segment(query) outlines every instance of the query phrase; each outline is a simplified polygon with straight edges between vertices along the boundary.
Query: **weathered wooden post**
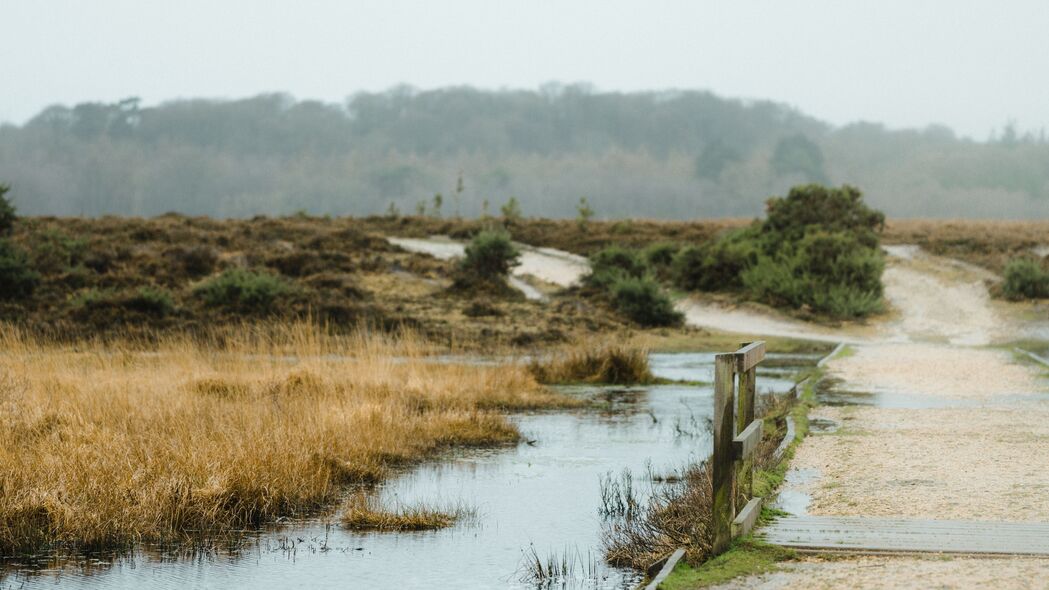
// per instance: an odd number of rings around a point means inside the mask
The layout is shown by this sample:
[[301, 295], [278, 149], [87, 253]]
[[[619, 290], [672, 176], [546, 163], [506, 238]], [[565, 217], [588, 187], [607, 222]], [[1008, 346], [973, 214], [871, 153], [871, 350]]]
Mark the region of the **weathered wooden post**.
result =
[[[718, 554], [726, 549], [734, 536], [746, 534], [756, 521], [760, 506], [760, 498], [752, 498], [737, 516], [735, 506], [737, 483], [744, 486], [748, 496], [752, 496], [753, 477], [751, 456], [761, 438], [761, 420], [755, 420], [756, 365], [765, 357], [765, 342], [747, 343], [734, 353], [715, 355], [715, 381], [712, 471], [713, 497], [713, 551]], [[736, 393], [736, 374], [740, 375], [738, 403]]]
[[733, 454], [734, 422], [733, 418], [736, 356], [732, 353], [715, 355], [715, 380], [712, 469], [713, 497], [713, 516], [714, 536], [712, 549], [715, 554], [722, 552], [727, 548], [731, 540], [731, 525], [735, 512], [734, 465]]

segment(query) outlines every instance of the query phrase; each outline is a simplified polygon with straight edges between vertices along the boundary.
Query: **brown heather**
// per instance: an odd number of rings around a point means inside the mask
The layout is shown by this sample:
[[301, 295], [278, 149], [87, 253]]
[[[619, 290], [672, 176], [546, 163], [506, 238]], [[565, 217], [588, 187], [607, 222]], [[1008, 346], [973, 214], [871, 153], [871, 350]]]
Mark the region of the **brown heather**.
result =
[[350, 336], [327, 336], [303, 323], [264, 333], [232, 328], [214, 336], [210, 345], [172, 335], [144, 348], [133, 343], [60, 345], [38, 341], [10, 327], [3, 328], [0, 347], [0, 552], [8, 554], [58, 546], [79, 549], [126, 547], [134, 542], [198, 542], [333, 506], [350, 485], [382, 481], [395, 466], [423, 459], [449, 447], [511, 443], [520, 435], [499, 410], [570, 405], [572, 401], [543, 389], [522, 366], [484, 367], [435, 363], [426, 358], [424, 347], [409, 335], [392, 338], [360, 331]]

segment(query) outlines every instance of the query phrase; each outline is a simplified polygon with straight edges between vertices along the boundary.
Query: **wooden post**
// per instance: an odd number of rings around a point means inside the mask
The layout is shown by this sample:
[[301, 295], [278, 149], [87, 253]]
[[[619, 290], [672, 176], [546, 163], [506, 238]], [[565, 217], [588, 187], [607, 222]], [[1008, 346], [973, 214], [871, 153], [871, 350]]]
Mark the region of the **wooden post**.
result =
[[735, 380], [736, 354], [718, 354], [715, 358], [715, 370], [712, 472], [713, 496], [713, 520], [714, 536], [712, 550], [715, 555], [727, 549], [732, 537], [731, 524], [735, 517], [735, 473], [733, 443], [735, 432], [734, 410], [735, 406]]
[[[738, 398], [735, 425], [737, 434], [741, 433], [755, 420], [756, 390], [756, 366], [739, 372]], [[748, 498], [753, 496], [753, 459], [748, 456], [737, 462], [737, 484], [738, 489], [744, 490]], [[741, 348], [747, 347], [750, 343], [742, 343]]]

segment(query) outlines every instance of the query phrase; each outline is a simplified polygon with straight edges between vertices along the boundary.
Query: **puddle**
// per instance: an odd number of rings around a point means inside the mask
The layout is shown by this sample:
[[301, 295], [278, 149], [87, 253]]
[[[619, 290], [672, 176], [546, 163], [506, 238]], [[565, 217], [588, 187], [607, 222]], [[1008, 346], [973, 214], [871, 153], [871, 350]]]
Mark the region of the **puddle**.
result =
[[809, 431], [814, 434], [828, 434], [836, 432], [840, 428], [840, 424], [831, 420], [819, 418], [813, 418], [809, 420]]
[[[667, 385], [648, 387], [565, 387], [564, 392], [600, 400], [600, 408], [565, 412], [539, 412], [511, 415], [528, 441], [512, 448], [471, 450], [418, 467], [378, 488], [386, 503], [460, 504], [476, 510], [476, 518], [445, 530], [408, 533], [355, 533], [320, 522], [294, 523], [274, 532], [261, 533], [239, 553], [180, 557], [142, 550], [116, 559], [30, 566], [9, 564], [3, 586], [27, 587], [159, 589], [193, 587], [249, 589], [276, 587], [323, 587], [513, 589], [538, 587], [522, 579], [524, 554], [534, 549], [539, 558], [566, 555], [579, 564], [577, 576], [549, 587], [572, 589], [632, 589], [642, 580], [638, 572], [605, 565], [601, 551], [600, 480], [623, 472], [673, 474], [689, 463], [707, 458], [711, 449], [712, 390], [710, 386]], [[657, 377], [707, 380], [713, 373], [711, 354], [652, 354], [652, 368]], [[759, 389], [784, 392], [794, 383], [787, 379], [759, 378]], [[643, 494], [661, 483], [644, 482], [638, 485]]]
[[801, 516], [807, 515], [808, 508], [811, 502], [811, 496], [807, 491], [808, 487], [815, 483], [821, 475], [817, 469], [809, 468], [800, 469], [791, 467], [785, 474], [783, 486], [772, 503], [772, 507], [786, 512], [792, 515]]

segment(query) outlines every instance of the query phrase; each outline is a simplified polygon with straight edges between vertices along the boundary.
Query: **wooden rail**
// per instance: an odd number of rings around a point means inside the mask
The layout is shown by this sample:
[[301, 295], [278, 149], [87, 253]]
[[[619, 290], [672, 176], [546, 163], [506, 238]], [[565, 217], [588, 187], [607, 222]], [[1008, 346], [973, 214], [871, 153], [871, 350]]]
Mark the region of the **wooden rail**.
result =
[[[756, 392], [756, 367], [765, 357], [766, 347], [763, 341], [743, 343], [737, 352], [715, 355], [715, 385], [712, 470], [713, 496], [714, 554], [724, 551], [735, 536], [746, 534], [753, 526], [760, 512], [761, 498], [753, 498], [753, 453], [761, 439], [762, 420], [755, 420]], [[735, 502], [740, 489], [748, 499], [746, 506], [737, 514]]]

